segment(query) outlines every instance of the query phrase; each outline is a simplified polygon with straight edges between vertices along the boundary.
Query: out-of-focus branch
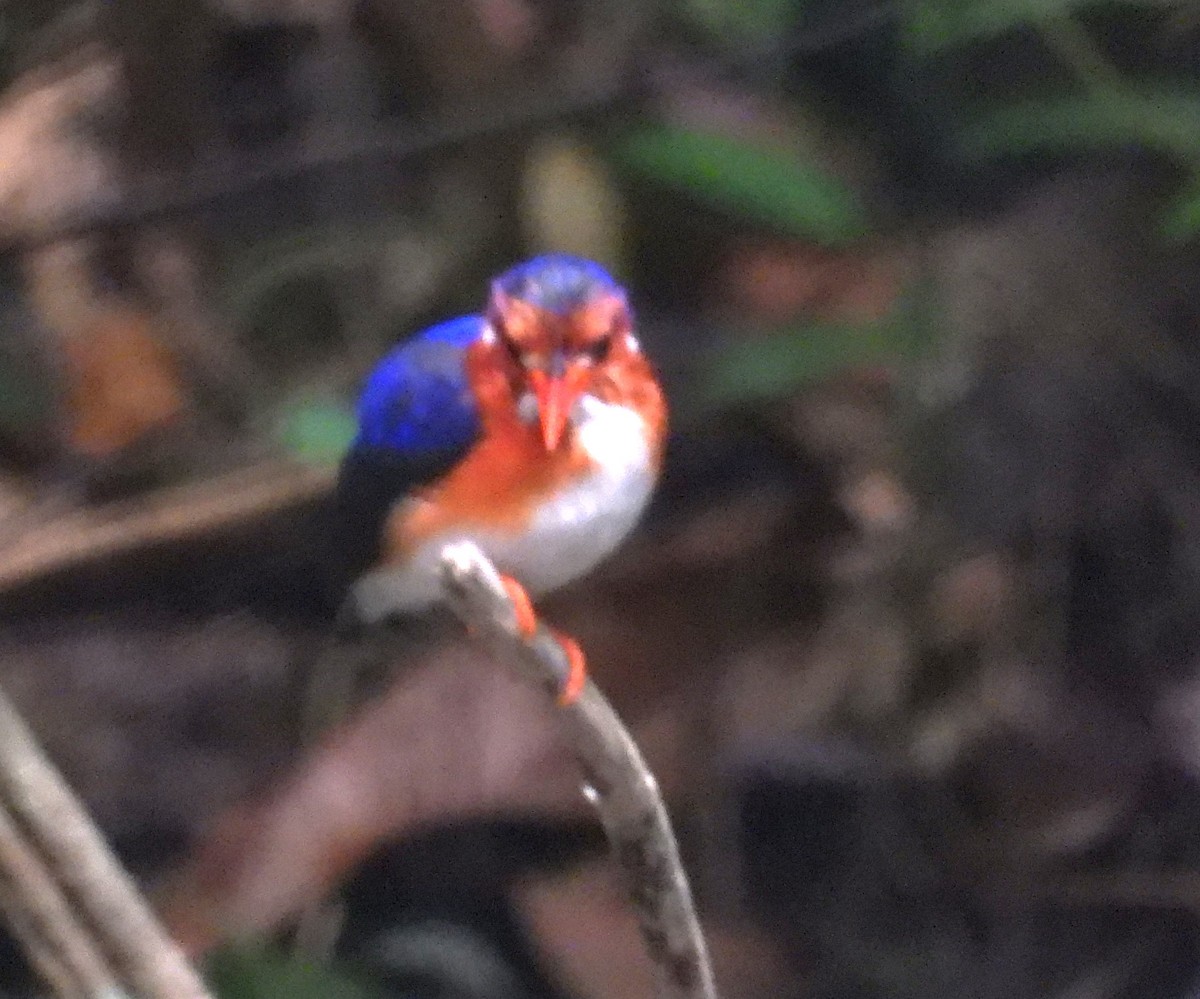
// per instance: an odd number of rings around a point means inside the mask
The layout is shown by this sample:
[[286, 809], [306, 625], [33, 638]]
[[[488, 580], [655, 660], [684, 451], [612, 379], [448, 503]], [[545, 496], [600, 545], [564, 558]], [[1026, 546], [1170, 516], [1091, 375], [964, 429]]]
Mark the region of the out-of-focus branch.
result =
[[[55, 573], [149, 545], [180, 541], [236, 526], [285, 507], [317, 498], [331, 490], [336, 473], [333, 469], [280, 461], [268, 461], [202, 482], [164, 488], [150, 495], [96, 509], [79, 510], [35, 524], [22, 523], [18, 539], [0, 548], [0, 592], [32, 583]], [[11, 535], [0, 523], [0, 543]]]
[[0, 231], [0, 250], [27, 250], [106, 228], [153, 223], [230, 198], [243, 197], [268, 184], [330, 168], [373, 160], [400, 162], [454, 149], [474, 141], [601, 110], [622, 95], [623, 89], [608, 80], [592, 86], [587, 83], [561, 87], [547, 94], [545, 86], [506, 96], [505, 100], [422, 128], [377, 127], [373, 136], [333, 148], [265, 154], [232, 170], [228, 163], [188, 171], [187, 175], [144, 179], [130, 185], [121, 193], [68, 212], [60, 212], [42, 225], [18, 231]]
[[[530, 130], [608, 110], [622, 103], [669, 95], [679, 85], [678, 61], [669, 57], [667, 71], [655, 68], [664, 58], [640, 58], [637, 72], [613, 72], [623, 64], [611, 54], [630, 51], [642, 13], [637, 7], [616, 33], [610, 20], [596, 35], [603, 44], [585, 53], [582, 72], [546, 83], [540, 81], [505, 94], [492, 105], [475, 98], [431, 124], [398, 128], [376, 123], [370, 135], [318, 149], [288, 149], [239, 162], [234, 170], [227, 161], [177, 175], [140, 179], [119, 191], [106, 188], [68, 211], [46, 212], [47, 220], [35, 225], [0, 227], [0, 251], [32, 249], [100, 230], [159, 222], [222, 201], [247, 196], [265, 186], [327, 169], [370, 161], [404, 162], [461, 147], [483, 139]], [[857, 12], [839, 16], [784, 41], [774, 38], [763, 44], [743, 47], [725, 57], [683, 64], [691, 75], [706, 80], [733, 72], [750, 77], [773, 72], [791, 56], [822, 51], [896, 20], [902, 5], [894, 0], [881, 0]]]
[[87, 932], [81, 925], [59, 886], [4, 808], [0, 808], [0, 911], [32, 964], [61, 999], [88, 999], [104, 995], [117, 996], [120, 991], [115, 978]]
[[[716, 993], [709, 958], [669, 819], [655, 780], [634, 741], [604, 695], [589, 681], [576, 701], [559, 709], [568, 740], [584, 773], [584, 793], [597, 810], [637, 911], [645, 944], [659, 974], [660, 995], [669, 999], [715, 999]], [[515, 610], [494, 566], [475, 545], [467, 542], [447, 546], [442, 554], [444, 587], [450, 606], [477, 638], [556, 698], [570, 667], [559, 640], [541, 624], [533, 636], [525, 638], [518, 629]]]
[[[129, 991], [147, 999], [209, 999], [206, 989], [177, 946], [166, 935], [129, 877], [112, 855], [88, 815], [43, 754], [11, 703], [0, 693], [0, 803], [22, 829], [34, 851], [97, 942], [94, 951], [106, 954], [119, 980], [129, 984]], [[52, 941], [71, 939], [76, 946], [82, 938], [73, 926], [63, 921], [50, 896], [42, 895], [33, 880], [22, 881], [10, 865], [6, 871], [6, 905], [20, 905], [29, 917], [25, 925], [34, 926], [32, 914], [51, 922], [39, 927], [45, 946], [38, 946], [37, 959], [44, 958]], [[103, 972], [93, 968], [84, 993], [93, 997], [121, 995], [122, 990], [93, 989]], [[58, 952], [58, 968], [46, 970], [58, 977], [67, 954]]]

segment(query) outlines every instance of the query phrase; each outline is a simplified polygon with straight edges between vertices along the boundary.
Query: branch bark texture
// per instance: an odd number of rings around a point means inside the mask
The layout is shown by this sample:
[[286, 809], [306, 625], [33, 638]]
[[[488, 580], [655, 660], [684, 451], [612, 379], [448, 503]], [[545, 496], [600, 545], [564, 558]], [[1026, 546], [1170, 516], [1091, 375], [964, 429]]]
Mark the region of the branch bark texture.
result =
[[[655, 779], [624, 724], [598, 688], [590, 680], [574, 703], [558, 708], [566, 736], [584, 774], [584, 793], [597, 811], [624, 878], [639, 919], [646, 947], [659, 973], [659, 995], [665, 999], [717, 999], [710, 961], [668, 816]], [[496, 569], [475, 545], [465, 542], [448, 546], [443, 552], [443, 579], [448, 603], [476, 638], [556, 700], [570, 668], [566, 655], [555, 635], [541, 624], [532, 636], [521, 635], [514, 609]]]
[[[5, 843], [0, 852], [0, 880], [5, 906], [23, 940], [34, 941], [31, 958], [64, 994], [112, 997], [132, 993], [146, 999], [209, 999], [207, 990], [174, 942], [166, 935], [129, 876], [113, 856], [89, 816], [44, 755], [11, 703], [0, 693], [0, 831]], [[113, 987], [114, 981], [128, 984], [128, 990]]]

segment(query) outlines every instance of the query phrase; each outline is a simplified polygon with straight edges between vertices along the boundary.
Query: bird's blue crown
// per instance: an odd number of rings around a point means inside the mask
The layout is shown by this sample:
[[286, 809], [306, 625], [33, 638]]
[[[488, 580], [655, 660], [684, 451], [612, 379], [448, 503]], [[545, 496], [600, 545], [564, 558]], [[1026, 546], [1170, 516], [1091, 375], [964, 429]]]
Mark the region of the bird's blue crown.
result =
[[[465, 349], [482, 334], [487, 324], [481, 315], [467, 315], [432, 326], [396, 347], [381, 360], [366, 380], [358, 406], [359, 432], [354, 444], [355, 449], [381, 449], [401, 454], [418, 455], [455, 452], [469, 445], [479, 431], [479, 420], [464, 369]], [[496, 279], [496, 285], [506, 294], [558, 314], [565, 314], [601, 295], [620, 291], [620, 287], [604, 268], [583, 258], [556, 254], [537, 257], [509, 269]]]
[[560, 254], [552, 254], [537, 257], [511, 268], [496, 279], [495, 285], [507, 295], [517, 298], [550, 312], [563, 315], [601, 295], [620, 291], [620, 286], [603, 267], [586, 259]]

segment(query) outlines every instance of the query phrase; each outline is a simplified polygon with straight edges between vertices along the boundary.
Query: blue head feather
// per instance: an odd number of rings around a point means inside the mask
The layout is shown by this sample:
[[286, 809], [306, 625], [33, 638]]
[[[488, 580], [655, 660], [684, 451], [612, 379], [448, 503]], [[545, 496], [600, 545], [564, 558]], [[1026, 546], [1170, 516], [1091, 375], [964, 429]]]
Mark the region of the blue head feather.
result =
[[381, 360], [366, 381], [358, 406], [359, 431], [355, 448], [382, 448], [412, 454], [453, 451], [467, 446], [478, 434], [479, 419], [463, 366], [465, 349], [480, 336], [486, 324], [481, 316], [464, 316], [435, 325], [395, 348]]
[[496, 279], [496, 285], [509, 296], [517, 298], [556, 314], [564, 315], [602, 294], [620, 292], [620, 286], [604, 268], [589, 260], [561, 254], [551, 254], [537, 257], [511, 268]]
[[[396, 347], [380, 361], [365, 382], [358, 406], [358, 434], [342, 465], [336, 499], [339, 529], [338, 547], [348, 572], [354, 577], [378, 558], [381, 529], [396, 500], [420, 485], [436, 481], [467, 453], [480, 433], [480, 420], [464, 367], [466, 349], [482, 335], [488, 324], [484, 316], [470, 315], [437, 324]], [[561, 315], [602, 295], [621, 291], [607, 271], [590, 261], [553, 254], [536, 258], [512, 268], [497, 278], [497, 285], [508, 295]]]
[[[453, 452], [466, 448], [479, 433], [479, 419], [463, 366], [465, 349], [481, 335], [487, 323], [483, 317], [472, 314], [435, 325], [395, 348], [379, 362], [366, 381], [358, 406], [359, 430], [354, 449], [378, 449], [414, 456]], [[495, 282], [506, 294], [558, 314], [565, 314], [602, 294], [620, 293], [620, 287], [604, 268], [588, 260], [566, 255], [553, 254], [537, 257], [508, 269]]]

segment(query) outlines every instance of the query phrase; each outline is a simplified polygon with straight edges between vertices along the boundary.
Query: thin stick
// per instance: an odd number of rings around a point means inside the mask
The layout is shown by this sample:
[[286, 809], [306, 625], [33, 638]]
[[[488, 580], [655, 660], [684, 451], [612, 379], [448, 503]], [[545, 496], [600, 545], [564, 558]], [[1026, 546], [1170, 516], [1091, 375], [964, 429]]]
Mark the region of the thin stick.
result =
[[144, 999], [209, 999], [206, 989], [177, 946], [166, 935], [129, 877], [112, 855], [92, 821], [38, 747], [16, 710], [4, 695], [0, 693], [0, 796], [25, 829], [43, 860], [86, 919], [124, 980]]
[[[656, 782], [629, 733], [609, 703], [590, 680], [578, 698], [559, 710], [571, 745], [585, 774], [584, 792], [598, 812], [638, 914], [646, 947], [659, 973], [659, 995], [665, 999], [715, 999], [716, 993], [708, 954], [668, 816]], [[540, 623], [535, 634], [527, 638], [518, 631], [515, 610], [495, 568], [475, 545], [465, 542], [447, 546], [442, 553], [443, 584], [450, 606], [478, 639], [486, 643], [495, 653], [557, 698], [569, 669], [568, 659], [555, 635]]]
[[121, 994], [115, 978], [84, 927], [80, 925], [61, 889], [4, 808], [0, 807], [0, 909], [33, 965], [61, 999], [98, 999]]
[[94, 203], [38, 226], [0, 232], [0, 249], [31, 249], [99, 229], [131, 226], [169, 219], [179, 213], [250, 194], [262, 187], [331, 167], [346, 166], [371, 160], [406, 161], [556, 120], [577, 117], [607, 106], [629, 89], [627, 83], [606, 81], [566, 83], [548, 92], [540, 85], [518, 94], [511, 94], [487, 107], [472, 101], [472, 108], [426, 128], [380, 129], [377, 125], [369, 136], [350, 142], [297, 152], [292, 148], [251, 161], [239, 161], [233, 170], [228, 163], [190, 170], [184, 175], [140, 181], [127, 187], [125, 193], [108, 203]]
[[151, 545], [198, 537], [208, 532], [230, 528], [283, 507], [319, 497], [330, 489], [337, 473], [332, 469], [273, 460], [197, 484], [166, 488], [138, 500], [67, 514], [27, 530], [18, 542], [0, 550], [0, 592], [106, 557]]

